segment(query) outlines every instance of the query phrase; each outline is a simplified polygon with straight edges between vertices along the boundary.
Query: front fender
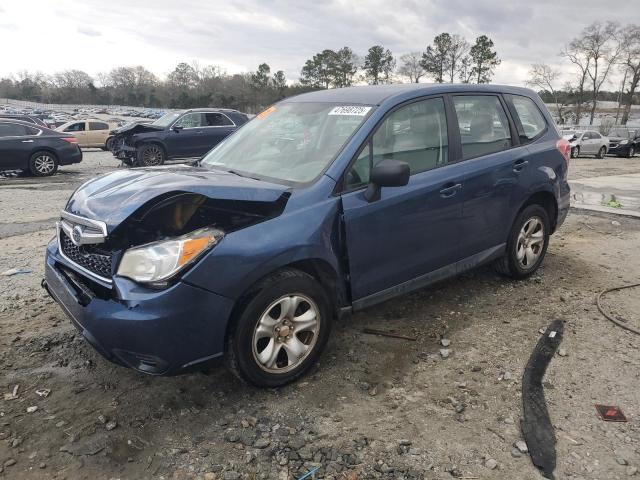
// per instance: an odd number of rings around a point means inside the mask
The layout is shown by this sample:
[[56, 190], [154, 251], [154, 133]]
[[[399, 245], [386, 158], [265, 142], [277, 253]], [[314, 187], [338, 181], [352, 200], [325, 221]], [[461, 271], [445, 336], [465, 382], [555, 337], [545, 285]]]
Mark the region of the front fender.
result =
[[223, 296], [237, 300], [258, 280], [287, 265], [304, 260], [321, 260], [329, 264], [342, 279], [340, 235], [340, 198], [332, 197], [319, 203], [290, 212], [286, 211], [280, 216], [229, 234], [197, 265], [184, 276], [185, 281]]

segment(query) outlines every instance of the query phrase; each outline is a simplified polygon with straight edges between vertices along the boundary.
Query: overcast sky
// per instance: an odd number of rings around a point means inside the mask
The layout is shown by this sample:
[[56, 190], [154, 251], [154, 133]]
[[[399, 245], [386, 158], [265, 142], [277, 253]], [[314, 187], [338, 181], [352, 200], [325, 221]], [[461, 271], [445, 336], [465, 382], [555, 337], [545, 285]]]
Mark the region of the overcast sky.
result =
[[219, 65], [229, 73], [254, 70], [262, 62], [268, 63], [273, 71], [283, 69], [290, 80], [297, 78], [304, 61], [318, 51], [348, 46], [362, 56], [371, 45], [380, 44], [390, 49], [397, 56], [410, 51], [424, 50], [436, 35], [444, 31], [461, 34], [470, 41], [484, 33], [493, 40], [502, 63], [496, 71], [494, 82], [523, 85], [530, 64], [536, 62], [564, 65], [558, 55], [561, 48], [586, 25], [597, 20], [631, 21], [632, 0], [615, 3], [616, 8], [600, 0], [330, 0], [235, 0], [231, 1], [175, 0], [0, 0], [0, 76], [25, 70], [49, 73], [72, 68], [83, 70], [94, 76], [117, 66], [142, 65], [163, 77], [180, 61]]

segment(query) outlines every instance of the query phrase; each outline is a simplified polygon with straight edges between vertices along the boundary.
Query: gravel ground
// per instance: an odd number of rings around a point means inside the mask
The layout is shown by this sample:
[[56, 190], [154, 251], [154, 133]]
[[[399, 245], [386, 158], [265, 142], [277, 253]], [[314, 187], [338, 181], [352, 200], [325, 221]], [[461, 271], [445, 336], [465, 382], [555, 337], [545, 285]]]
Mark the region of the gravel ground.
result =
[[[108, 152], [87, 152], [83, 164], [64, 168], [52, 179], [0, 178], [0, 272], [18, 266], [33, 272], [0, 279], [0, 478], [111, 479], [296, 479], [317, 466], [316, 478], [335, 479], [541, 479], [528, 457], [513, 445], [522, 439], [518, 428], [521, 412], [520, 381], [526, 362], [543, 329], [556, 317], [566, 321], [563, 351], [552, 360], [544, 384], [551, 417], [556, 430], [558, 458], [557, 479], [616, 479], [640, 477], [640, 397], [639, 393], [640, 339], [604, 320], [594, 305], [595, 294], [605, 288], [637, 282], [640, 275], [640, 220], [599, 214], [572, 213], [560, 231], [553, 236], [545, 264], [533, 278], [520, 282], [507, 281], [486, 267], [354, 315], [336, 326], [324, 356], [310, 374], [294, 385], [274, 390], [259, 390], [242, 384], [223, 369], [171, 378], [148, 377], [107, 363], [82, 340], [59, 309], [40, 289], [44, 247], [53, 234], [52, 225], [67, 198], [82, 181], [118, 166]], [[639, 159], [572, 159], [572, 178], [639, 172]], [[639, 291], [630, 289], [605, 297], [606, 308], [638, 326]], [[621, 406], [629, 421], [625, 423], [605, 423], [596, 416], [595, 402]], [[394, 330], [417, 338], [416, 342], [362, 334], [363, 327]]]

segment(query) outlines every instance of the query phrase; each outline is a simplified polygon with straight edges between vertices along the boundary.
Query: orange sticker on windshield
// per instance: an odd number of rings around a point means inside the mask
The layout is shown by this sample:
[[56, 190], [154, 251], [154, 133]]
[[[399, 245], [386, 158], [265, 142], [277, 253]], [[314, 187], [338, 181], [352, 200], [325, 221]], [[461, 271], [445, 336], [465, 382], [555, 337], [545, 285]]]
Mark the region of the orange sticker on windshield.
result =
[[257, 117], [258, 119], [262, 119], [266, 117], [272, 113], [276, 110], [276, 106], [272, 106], [258, 114]]

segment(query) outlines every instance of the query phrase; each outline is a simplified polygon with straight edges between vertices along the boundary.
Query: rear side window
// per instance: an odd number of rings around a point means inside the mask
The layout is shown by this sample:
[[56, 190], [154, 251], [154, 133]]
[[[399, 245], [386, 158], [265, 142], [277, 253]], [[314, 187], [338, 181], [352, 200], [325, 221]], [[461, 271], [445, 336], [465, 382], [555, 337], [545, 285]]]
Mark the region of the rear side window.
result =
[[513, 107], [514, 113], [517, 118], [516, 125], [522, 143], [526, 143], [538, 137], [546, 128], [546, 123], [544, 117], [537, 106], [534, 101], [527, 97], [518, 95], [508, 95]]
[[90, 122], [89, 125], [89, 130], [108, 130], [109, 128], [108, 124], [101, 122]]
[[508, 120], [506, 114], [498, 97], [488, 95], [453, 96], [453, 101], [459, 126], [462, 146], [463, 159], [469, 159], [493, 153], [511, 148], [512, 144]]
[[215, 126], [213, 127], [222, 126], [234, 126], [233, 122], [225, 115], [220, 113], [204, 113], [205, 120], [205, 124], [202, 126]]
[[596, 132], [590, 132], [590, 139], [600, 139], [602, 138], [600, 134]]
[[399, 108], [388, 116], [377, 129], [372, 138], [372, 146], [366, 145], [348, 172], [346, 178], [346, 188], [350, 190], [360, 187], [369, 183], [370, 169], [383, 159], [393, 159], [408, 163], [411, 175], [433, 169], [445, 165], [448, 161], [448, 146], [447, 123], [443, 98], [434, 98], [412, 103]]
[[9, 123], [0, 123], [0, 137], [22, 136], [27, 135], [27, 127], [22, 125]]

